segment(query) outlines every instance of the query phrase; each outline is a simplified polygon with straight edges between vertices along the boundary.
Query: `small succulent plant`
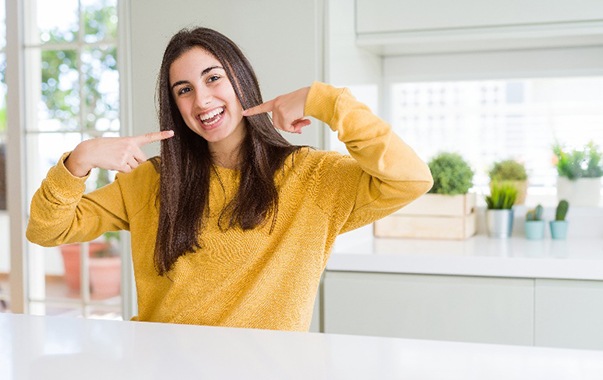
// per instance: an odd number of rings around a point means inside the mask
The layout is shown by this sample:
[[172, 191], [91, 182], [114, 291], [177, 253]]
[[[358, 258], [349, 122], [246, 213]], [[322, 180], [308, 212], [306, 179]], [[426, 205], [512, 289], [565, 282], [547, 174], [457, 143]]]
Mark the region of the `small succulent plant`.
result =
[[534, 209], [529, 210], [526, 214], [526, 221], [541, 221], [542, 219], [543, 212], [544, 210], [542, 205], [538, 204]]
[[564, 221], [566, 217], [569, 207], [569, 202], [566, 200], [560, 200], [556, 208], [555, 216], [555, 220], [558, 221]]
[[487, 205], [487, 209], [511, 209], [517, 197], [518, 193], [517, 187], [511, 183], [507, 182], [494, 182], [491, 186], [491, 194], [485, 198]]

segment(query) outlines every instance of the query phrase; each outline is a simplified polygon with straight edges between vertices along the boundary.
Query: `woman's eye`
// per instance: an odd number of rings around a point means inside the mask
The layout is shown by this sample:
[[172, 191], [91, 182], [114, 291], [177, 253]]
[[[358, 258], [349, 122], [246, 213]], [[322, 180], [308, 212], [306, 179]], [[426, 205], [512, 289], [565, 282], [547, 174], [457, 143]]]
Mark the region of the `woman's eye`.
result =
[[218, 75], [213, 75], [209, 76], [207, 80], [209, 83], [214, 82], [220, 79], [220, 76]]
[[189, 92], [190, 90], [190, 88], [186, 87], [184, 87], [182, 88], [177, 91], [177, 95], [182, 95]]

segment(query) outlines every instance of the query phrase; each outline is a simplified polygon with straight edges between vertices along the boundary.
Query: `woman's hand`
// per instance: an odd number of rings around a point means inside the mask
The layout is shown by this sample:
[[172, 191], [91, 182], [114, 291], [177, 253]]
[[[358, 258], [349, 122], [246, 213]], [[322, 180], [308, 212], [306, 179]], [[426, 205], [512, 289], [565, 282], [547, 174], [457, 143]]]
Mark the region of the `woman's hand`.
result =
[[305, 87], [290, 93], [279, 96], [262, 104], [243, 111], [243, 116], [251, 116], [267, 112], [272, 112], [272, 119], [275, 127], [284, 131], [295, 133], [301, 133], [301, 129], [306, 126], [310, 125], [311, 121], [304, 118], [304, 110], [306, 99], [311, 87]]
[[65, 161], [65, 166], [74, 176], [83, 177], [87, 175], [91, 169], [97, 167], [109, 170], [116, 170], [122, 172], [130, 172], [141, 163], [146, 161], [146, 157], [140, 148], [147, 144], [170, 138], [174, 135], [174, 131], [167, 131], [155, 132], [137, 136], [129, 137], [103, 137], [87, 140], [80, 143], [72, 152]]

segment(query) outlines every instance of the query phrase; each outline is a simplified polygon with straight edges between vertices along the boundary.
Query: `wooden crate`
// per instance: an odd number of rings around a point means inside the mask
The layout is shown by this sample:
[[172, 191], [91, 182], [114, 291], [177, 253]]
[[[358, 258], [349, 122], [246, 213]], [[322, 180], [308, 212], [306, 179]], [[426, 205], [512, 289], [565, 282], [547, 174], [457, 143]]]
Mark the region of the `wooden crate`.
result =
[[465, 239], [475, 234], [476, 230], [475, 194], [471, 193], [463, 195], [451, 195], [427, 194], [418, 199], [395, 213], [374, 223], [374, 236], [379, 237], [412, 238], [439, 239]]

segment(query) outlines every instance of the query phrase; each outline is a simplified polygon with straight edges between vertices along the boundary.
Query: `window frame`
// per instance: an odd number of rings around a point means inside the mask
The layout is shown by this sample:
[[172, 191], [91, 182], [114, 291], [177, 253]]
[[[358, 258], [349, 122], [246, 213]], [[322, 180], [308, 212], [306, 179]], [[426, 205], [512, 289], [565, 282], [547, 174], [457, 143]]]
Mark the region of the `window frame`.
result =
[[[31, 83], [26, 81], [26, 74], [35, 63], [29, 59], [30, 52], [35, 48], [40, 52], [44, 49], [74, 47], [78, 50], [78, 62], [82, 50], [91, 46], [110, 45], [116, 48], [119, 78], [119, 107], [120, 133], [124, 135], [131, 134], [131, 116], [128, 110], [130, 90], [129, 79], [130, 73], [128, 63], [130, 54], [128, 49], [129, 31], [125, 24], [129, 18], [129, 3], [123, 0], [116, 0], [118, 27], [116, 40], [105, 39], [90, 43], [83, 42], [84, 33], [78, 33], [78, 37], [74, 43], [48, 44], [26, 44], [29, 25], [36, 24], [35, 12], [31, 12], [33, 0], [6, 0], [7, 36], [7, 84], [11, 90], [7, 105], [7, 123], [13, 127], [9, 129], [8, 138], [11, 142], [7, 154], [10, 170], [7, 174], [10, 227], [10, 289], [11, 311], [19, 313], [31, 313], [33, 302], [65, 304], [64, 300], [49, 301], [46, 296], [39, 300], [32, 296], [32, 279], [30, 273], [34, 264], [31, 257], [32, 244], [27, 242], [24, 235], [30, 201], [27, 196], [27, 135], [42, 133], [34, 128], [27, 127], [36, 121], [31, 116], [31, 109], [35, 112], [41, 91], [31, 92]], [[128, 319], [135, 314], [135, 306], [134, 287], [131, 263], [127, 260], [122, 260], [122, 297], [120, 306], [122, 318]], [[122, 257], [129, 258], [129, 235], [124, 234], [121, 244]], [[82, 134], [87, 132], [83, 127], [85, 107], [80, 107], [80, 127], [75, 132]], [[85, 294], [81, 303], [84, 315], [89, 306], [95, 306]], [[79, 9], [80, 30], [83, 30], [82, 10], [80, 4]], [[82, 100], [84, 87], [79, 85], [79, 95]], [[79, 61], [78, 70], [81, 74], [81, 66]], [[80, 82], [84, 76], [80, 75]]]

